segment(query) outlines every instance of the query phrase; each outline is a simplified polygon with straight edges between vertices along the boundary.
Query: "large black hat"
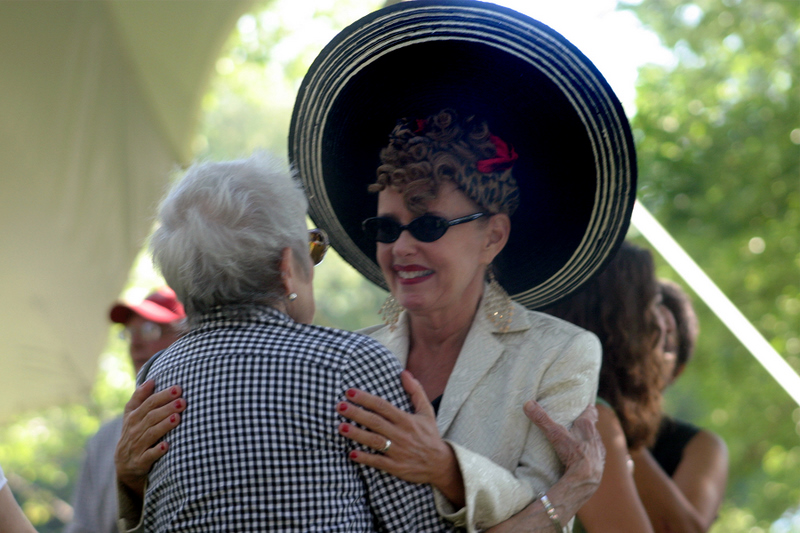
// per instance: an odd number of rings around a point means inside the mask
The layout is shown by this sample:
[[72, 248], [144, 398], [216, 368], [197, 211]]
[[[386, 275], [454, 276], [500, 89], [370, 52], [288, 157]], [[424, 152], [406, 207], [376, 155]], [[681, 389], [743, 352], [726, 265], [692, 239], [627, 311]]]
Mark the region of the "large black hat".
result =
[[388, 6], [357, 21], [334, 38], [317, 57], [302, 83], [293, 112], [288, 153], [307, 189], [311, 219], [328, 231], [332, 244], [345, 260], [378, 286], [387, 287], [375, 259], [376, 245], [362, 235], [361, 220], [376, 214], [378, 197], [366, 188], [375, 181], [380, 149], [388, 143], [388, 136], [399, 118], [424, 118], [446, 108], [485, 119], [492, 133], [512, 145], [520, 156], [512, 171], [520, 190], [520, 206], [511, 218], [511, 234], [507, 246], [494, 262], [499, 281], [516, 300], [530, 308], [544, 307], [566, 296], [602, 269], [625, 237], [635, 197], [636, 161], [630, 128], [621, 104], [599, 71], [578, 49], [549, 27], [515, 11], [492, 4], [469, 0], [417, 0]]

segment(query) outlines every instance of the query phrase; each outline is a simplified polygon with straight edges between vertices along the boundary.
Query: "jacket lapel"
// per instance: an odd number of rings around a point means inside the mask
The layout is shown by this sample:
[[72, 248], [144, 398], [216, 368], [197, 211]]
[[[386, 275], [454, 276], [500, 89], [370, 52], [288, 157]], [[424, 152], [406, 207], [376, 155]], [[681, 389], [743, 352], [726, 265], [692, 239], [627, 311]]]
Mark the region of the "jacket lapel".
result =
[[524, 307], [514, 303], [514, 316], [507, 333], [500, 333], [486, 316], [482, 301], [447, 384], [437, 418], [437, 424], [440, 434], [444, 437], [460, 409], [475, 387], [491, 369], [504, 351], [504, 336], [531, 328]]
[[[504, 336], [529, 329], [531, 325], [524, 306], [514, 303], [514, 315], [507, 333], [500, 333], [486, 316], [482, 300], [446, 387], [437, 417], [437, 425], [442, 436], [446, 436], [447, 431], [464, 403], [482, 378], [489, 372], [504, 350]], [[402, 312], [394, 332], [387, 326], [375, 326], [360, 331], [378, 341], [390, 350], [398, 359], [402, 367], [406, 367], [409, 345], [409, 333], [406, 312]]]

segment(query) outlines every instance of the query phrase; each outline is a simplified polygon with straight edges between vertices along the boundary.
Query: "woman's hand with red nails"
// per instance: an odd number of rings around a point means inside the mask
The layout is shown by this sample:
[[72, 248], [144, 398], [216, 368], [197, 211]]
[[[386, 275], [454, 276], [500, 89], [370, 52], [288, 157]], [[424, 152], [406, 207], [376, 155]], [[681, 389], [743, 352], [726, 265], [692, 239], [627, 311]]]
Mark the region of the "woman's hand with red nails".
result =
[[186, 409], [186, 401], [181, 397], [182, 389], [176, 385], [154, 394], [155, 384], [151, 379], [138, 387], [125, 407], [122, 433], [115, 451], [115, 461], [118, 481], [137, 497], [143, 498], [148, 474], [153, 464], [168, 451], [169, 444], [165, 441], [158, 441], [180, 423], [180, 413]]
[[[415, 412], [411, 414], [400, 409], [383, 399], [360, 390], [351, 389], [346, 392], [346, 401], [337, 404], [337, 411], [343, 416], [367, 429], [362, 429], [353, 424], [344, 423], [339, 426], [340, 434], [375, 451], [371, 453], [360, 451], [352, 452], [350, 456], [352, 460], [381, 470], [407, 481], [420, 484], [430, 484], [437, 488], [458, 508], [464, 504], [464, 486], [455, 454], [452, 449], [439, 435], [435, 412], [420, 383], [406, 370], [401, 375], [402, 384], [409, 395]], [[387, 445], [387, 439], [392, 442], [385, 453], [380, 452]]]

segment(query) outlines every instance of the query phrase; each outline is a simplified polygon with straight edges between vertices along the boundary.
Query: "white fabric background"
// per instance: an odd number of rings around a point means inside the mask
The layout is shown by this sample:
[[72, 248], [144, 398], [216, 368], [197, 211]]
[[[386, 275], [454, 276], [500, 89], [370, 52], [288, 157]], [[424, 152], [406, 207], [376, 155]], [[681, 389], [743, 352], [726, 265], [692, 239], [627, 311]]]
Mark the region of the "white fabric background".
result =
[[150, 229], [154, 211], [175, 165], [187, 163], [191, 156], [189, 147], [199, 116], [199, 103], [220, 49], [239, 18], [252, 4], [252, 0], [200, 0], [169, 2], [145, 0], [15, 1], [0, 1], [0, 314], [0, 421], [25, 410], [85, 398], [93, 385], [100, 353], [108, 337], [107, 310], [123, 288], [134, 259]]

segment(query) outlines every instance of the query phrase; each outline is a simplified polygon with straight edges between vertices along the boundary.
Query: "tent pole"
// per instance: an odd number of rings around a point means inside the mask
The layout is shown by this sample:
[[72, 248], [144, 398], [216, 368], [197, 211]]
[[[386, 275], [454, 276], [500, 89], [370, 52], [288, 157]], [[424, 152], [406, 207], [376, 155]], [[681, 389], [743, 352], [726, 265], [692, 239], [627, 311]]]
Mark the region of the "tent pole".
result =
[[659, 253], [685, 281], [691, 288], [710, 308], [722, 322], [772, 376], [785, 391], [800, 405], [800, 377], [795, 371], [766, 340], [761, 334], [693, 260], [643, 205], [637, 199], [632, 216], [632, 223]]

